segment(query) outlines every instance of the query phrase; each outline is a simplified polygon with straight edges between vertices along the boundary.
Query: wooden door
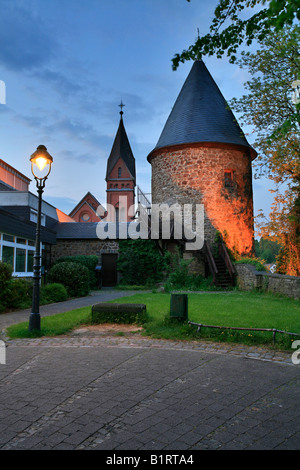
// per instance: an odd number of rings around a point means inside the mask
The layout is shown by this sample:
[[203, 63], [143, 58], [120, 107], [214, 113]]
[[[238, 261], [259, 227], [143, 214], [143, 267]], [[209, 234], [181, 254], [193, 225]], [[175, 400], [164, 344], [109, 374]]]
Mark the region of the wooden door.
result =
[[118, 255], [116, 254], [102, 254], [102, 286], [105, 287], [115, 286], [117, 283], [117, 261]]

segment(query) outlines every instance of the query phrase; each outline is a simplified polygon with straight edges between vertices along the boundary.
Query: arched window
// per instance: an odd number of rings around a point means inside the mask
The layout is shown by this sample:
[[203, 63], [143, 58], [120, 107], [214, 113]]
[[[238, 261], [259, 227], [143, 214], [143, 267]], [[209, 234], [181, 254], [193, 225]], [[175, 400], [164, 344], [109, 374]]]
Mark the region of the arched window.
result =
[[122, 168], [120, 166], [118, 169], [118, 177], [121, 177], [122, 172]]

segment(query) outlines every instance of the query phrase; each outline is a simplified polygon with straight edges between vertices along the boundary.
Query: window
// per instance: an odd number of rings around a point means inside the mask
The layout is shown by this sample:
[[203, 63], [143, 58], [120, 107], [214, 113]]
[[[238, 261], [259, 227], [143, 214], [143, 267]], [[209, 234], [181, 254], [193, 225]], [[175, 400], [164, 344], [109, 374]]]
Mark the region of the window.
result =
[[[30, 221], [37, 223], [37, 211], [33, 209], [30, 209]], [[44, 226], [46, 225], [46, 218], [44, 214], [41, 214], [41, 225]]]
[[16, 248], [16, 254], [15, 271], [18, 272], [26, 272], [25, 266], [26, 256], [26, 249]]
[[15, 236], [8, 234], [0, 234], [0, 260], [12, 266], [13, 270], [13, 275], [18, 276], [32, 276], [33, 272], [33, 262], [35, 247], [35, 242], [32, 240], [28, 240], [24, 238]]
[[2, 261], [14, 267], [14, 247], [4, 246], [2, 248]]
[[90, 216], [87, 212], [83, 212], [80, 217], [80, 219], [84, 222], [88, 222], [90, 220]]
[[224, 173], [224, 179], [225, 187], [229, 188], [232, 187], [233, 187], [233, 171], [231, 170], [225, 170]]
[[121, 177], [122, 172], [122, 168], [120, 166], [118, 169], [118, 177]]
[[34, 256], [34, 252], [32, 251], [28, 251], [27, 254], [27, 267], [26, 271], [29, 272], [33, 272]]
[[14, 236], [6, 234], [3, 234], [3, 240], [10, 242], [14, 242]]

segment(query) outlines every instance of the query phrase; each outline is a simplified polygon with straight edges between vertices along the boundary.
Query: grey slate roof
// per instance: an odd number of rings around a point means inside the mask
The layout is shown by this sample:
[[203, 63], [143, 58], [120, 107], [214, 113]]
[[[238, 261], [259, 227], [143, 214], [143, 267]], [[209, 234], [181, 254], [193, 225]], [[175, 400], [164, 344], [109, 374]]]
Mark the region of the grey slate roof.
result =
[[[82, 223], [72, 223], [62, 222], [57, 224], [54, 228], [56, 232], [56, 239], [98, 239], [97, 228], [98, 222]], [[116, 239], [120, 238], [119, 237], [119, 227], [117, 223], [116, 230]], [[108, 224], [107, 222], [99, 222], [104, 225], [104, 229], [106, 232], [108, 228]], [[126, 225], [126, 232], [128, 236], [128, 229], [129, 223], [122, 223]], [[113, 226], [116, 225], [113, 223], [109, 223]], [[108, 233], [113, 233], [113, 229], [111, 229], [112, 231]]]
[[121, 157], [126, 165], [130, 173], [135, 180], [136, 175], [135, 166], [135, 159], [133, 155], [131, 147], [127, 136], [122, 117], [122, 114], [117, 132], [107, 164], [106, 180], [108, 179], [112, 170], [119, 159]]
[[0, 181], [0, 191], [16, 191], [16, 189], [2, 181]]
[[195, 61], [169, 116], [160, 137], [154, 150], [168, 146], [190, 143], [207, 142], [235, 144], [251, 148], [237, 122], [232, 112], [229, 108], [226, 101], [202, 60]]
[[68, 239], [92, 239], [97, 238], [96, 232], [97, 222], [93, 223], [79, 223], [81, 222], [75, 223], [62, 222], [57, 224], [54, 228], [56, 232], [56, 238], [63, 239], [67, 238]]

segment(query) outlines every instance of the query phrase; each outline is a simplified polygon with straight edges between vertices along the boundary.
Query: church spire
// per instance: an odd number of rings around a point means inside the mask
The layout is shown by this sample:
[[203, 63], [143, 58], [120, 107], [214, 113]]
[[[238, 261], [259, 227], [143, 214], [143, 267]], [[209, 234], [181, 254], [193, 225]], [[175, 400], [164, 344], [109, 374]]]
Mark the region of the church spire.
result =
[[123, 111], [123, 107], [126, 106], [122, 103], [122, 99], [121, 102], [119, 106], [121, 108], [120, 115], [122, 120], [122, 115], [124, 114]]

